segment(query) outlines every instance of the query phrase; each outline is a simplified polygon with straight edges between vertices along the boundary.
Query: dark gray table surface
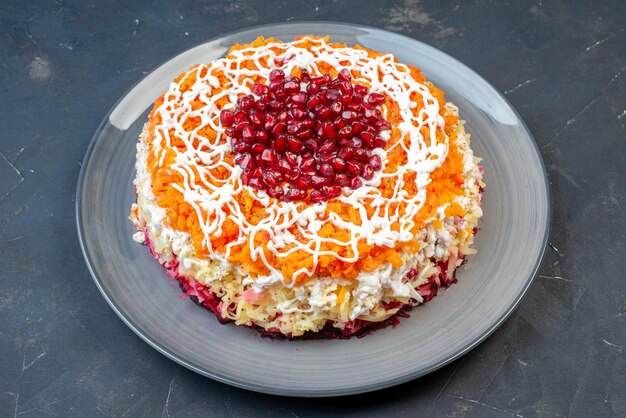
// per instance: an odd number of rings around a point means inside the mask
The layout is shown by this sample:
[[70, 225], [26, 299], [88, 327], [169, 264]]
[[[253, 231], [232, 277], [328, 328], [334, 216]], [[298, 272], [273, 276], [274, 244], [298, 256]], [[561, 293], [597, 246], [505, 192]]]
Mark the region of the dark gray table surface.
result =
[[[254, 2], [250, 1], [103, 1], [10, 1], [0, 3], [0, 257], [0, 416], [40, 417], [45, 416], [178, 416], [305, 417], [325, 415], [372, 416], [565, 417], [626, 416], [626, 359], [624, 354], [626, 309], [626, 185], [626, 4], [622, 1], [581, 1], [443, 2], [435, 0]], [[253, 25], [300, 20], [337, 20], [375, 26], [402, 33], [440, 48], [476, 70], [505, 94], [526, 121], [540, 146], [551, 180], [554, 214], [550, 245], [538, 276], [513, 316], [487, 340], [463, 358], [423, 378], [380, 392], [335, 399], [294, 399], [257, 394], [215, 383], [173, 363], [143, 342], [118, 319], [97, 290], [83, 261], [75, 228], [75, 189], [82, 158], [98, 124], [115, 102], [135, 82], [171, 56], [218, 35]]]

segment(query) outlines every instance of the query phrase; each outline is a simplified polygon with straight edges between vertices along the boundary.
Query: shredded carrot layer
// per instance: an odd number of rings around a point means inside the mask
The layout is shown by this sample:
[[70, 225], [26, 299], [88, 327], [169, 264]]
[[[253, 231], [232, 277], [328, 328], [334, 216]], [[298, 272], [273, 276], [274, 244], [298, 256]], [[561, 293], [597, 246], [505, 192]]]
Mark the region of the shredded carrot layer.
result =
[[[409, 66], [413, 78], [427, 86], [433, 96], [438, 100], [442, 115], [445, 120], [445, 133], [448, 137], [449, 151], [444, 163], [431, 174], [431, 181], [427, 186], [425, 203], [415, 218], [414, 235], [422, 228], [426, 220], [435, 216], [436, 210], [464, 193], [463, 158], [456, 144], [458, 117], [444, 112], [444, 93], [426, 81], [418, 68]], [[175, 162], [176, 151], [166, 148], [164, 157], [160, 153], [150, 152], [147, 166], [151, 174], [152, 188], [158, 203], [167, 213], [166, 226], [191, 234], [195, 251], [201, 257], [208, 257], [208, 250], [203, 244], [205, 237], [195, 210], [172, 185], [184, 183], [182, 176], [168, 167]], [[394, 249], [384, 246], [368, 245], [363, 238], [358, 244], [359, 260], [353, 263], [342, 261], [333, 256], [323, 255], [319, 258], [316, 272], [317, 276], [353, 279], [362, 271], [373, 271], [383, 263], [391, 263], [395, 268], [403, 266], [402, 251], [418, 252], [421, 246], [419, 241], [398, 242]], [[265, 255], [268, 263], [281, 271], [287, 281], [300, 268], [310, 269], [314, 264], [313, 256], [305, 251], [296, 251], [280, 259], [267, 249]], [[269, 274], [268, 268], [259, 260], [254, 262], [250, 254], [250, 246], [248, 242], [232, 248], [229, 262], [238, 265], [252, 277]], [[245, 190], [235, 197], [250, 223], [256, 224], [266, 216], [264, 207]], [[223, 224], [221, 236], [208, 236], [213, 250], [225, 254], [226, 245], [237, 239], [239, 232], [238, 225], [227, 219]], [[334, 212], [344, 220], [359, 224], [361, 217], [355, 208], [347, 204], [334, 200], [327, 203], [326, 213]], [[389, 152], [385, 172], [393, 172], [407, 162], [407, 156], [402, 147], [398, 146]], [[199, 118], [184, 117], [183, 126], [186, 131], [198, 130], [198, 134], [214, 141], [218, 134], [208, 127], [201, 127]], [[164, 94], [156, 102], [149, 119], [147, 143], [154, 147], [155, 129], [161, 129], [161, 118], [155, 111], [164, 101]], [[349, 241], [350, 234], [327, 221], [319, 232], [320, 237], [331, 237], [345, 242]], [[401, 121], [399, 106], [387, 97], [387, 120], [396, 127]], [[320, 251], [332, 251], [346, 257], [353, 256], [350, 248], [323, 242]], [[181, 91], [188, 91], [196, 80], [196, 72], [192, 71], [181, 75], [175, 81], [182, 82]], [[385, 197], [392, 197], [396, 178], [384, 178], [379, 188]], [[211, 175], [217, 182], [226, 180], [231, 173], [221, 166], [212, 170]], [[186, 145], [171, 128], [168, 133], [172, 148], [185, 149]], [[232, 50], [266, 45], [276, 40], [259, 38], [250, 44], [233, 46]], [[391, 148], [396, 142], [410, 140], [402, 137], [399, 129], [393, 129], [386, 148]], [[459, 204], [451, 204], [446, 210], [446, 216], [463, 216], [463, 210]], [[418, 192], [409, 173], [405, 178], [405, 191], [411, 196]], [[255, 245], [265, 248], [269, 238], [267, 234], [257, 234], [254, 238]], [[336, 69], [323, 63], [318, 65], [321, 71], [336, 77]], [[381, 56], [376, 52], [356, 45], [356, 48], [367, 51], [370, 57]], [[417, 115], [422, 106], [420, 97], [414, 97], [418, 106], [413, 110]], [[204, 105], [199, 99], [191, 103], [195, 111]], [[219, 109], [230, 102], [226, 96], [217, 103]], [[440, 131], [436, 132], [437, 142], [445, 142], [444, 134]], [[426, 125], [421, 132], [426, 139], [431, 135]], [[310, 49], [315, 44], [306, 42], [298, 46]], [[243, 61], [243, 67], [254, 68], [254, 63]], [[262, 77], [252, 77], [252, 82], [266, 82]], [[230, 154], [226, 158], [231, 165], [235, 156]], [[226, 79], [218, 73], [218, 78], [223, 85]], [[375, 209], [370, 205], [368, 209], [370, 216]], [[342, 44], [329, 44], [334, 47], [346, 47]], [[346, 296], [340, 293], [338, 303]], [[299, 75], [299, 69], [291, 75]]]

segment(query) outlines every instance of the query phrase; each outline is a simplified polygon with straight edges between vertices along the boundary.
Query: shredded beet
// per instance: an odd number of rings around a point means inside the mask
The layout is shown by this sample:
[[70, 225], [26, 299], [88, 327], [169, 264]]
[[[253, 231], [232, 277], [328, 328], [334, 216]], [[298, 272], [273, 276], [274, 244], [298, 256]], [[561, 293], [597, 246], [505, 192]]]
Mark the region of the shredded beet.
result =
[[[396, 327], [400, 322], [400, 318], [408, 318], [413, 307], [411, 303], [404, 305], [400, 302], [391, 302], [384, 305], [388, 309], [399, 308], [397, 313], [383, 321], [377, 322], [364, 321], [358, 319], [347, 324], [344, 329], [335, 328], [331, 323], [327, 323], [322, 330], [315, 332], [308, 331], [301, 336], [295, 337], [283, 334], [277, 329], [266, 329], [254, 324], [250, 327], [261, 333], [263, 338], [298, 340], [329, 339], [348, 339], [354, 336], [361, 338], [368, 335], [377, 330], [391, 326]], [[205, 286], [193, 279], [188, 279], [179, 273], [179, 264], [177, 258], [173, 255], [173, 260], [162, 264], [170, 276], [177, 280], [183, 293], [183, 298], [188, 296], [196, 304], [214, 313], [217, 319], [222, 325], [232, 321], [221, 316], [221, 299]], [[424, 298], [423, 303], [427, 302], [437, 295], [438, 289], [442, 287], [446, 288], [458, 281], [455, 277], [456, 268], [451, 276], [447, 276], [448, 266], [448, 261], [436, 263], [442, 272], [438, 275], [434, 275], [429, 278], [427, 283], [420, 286], [415, 290]], [[145, 231], [145, 241], [154, 257], [160, 261], [159, 255], [155, 251], [153, 245]], [[418, 272], [412, 268], [407, 275], [413, 276]]]

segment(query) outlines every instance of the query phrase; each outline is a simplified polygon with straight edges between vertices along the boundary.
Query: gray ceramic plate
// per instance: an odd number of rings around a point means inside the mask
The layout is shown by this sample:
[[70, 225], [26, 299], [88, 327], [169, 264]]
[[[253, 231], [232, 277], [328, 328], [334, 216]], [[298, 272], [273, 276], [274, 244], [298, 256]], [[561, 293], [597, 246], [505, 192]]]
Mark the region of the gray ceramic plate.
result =
[[[540, 154], [525, 124], [501, 94], [468, 67], [440, 51], [410, 38], [373, 28], [331, 23], [293, 23], [249, 29], [211, 41], [189, 50], [168, 61], [144, 78], [119, 101], [97, 131], [83, 162], [77, 190], [77, 225], [84, 255], [94, 280], [107, 301], [124, 322], [145, 341], [173, 360], [201, 374], [229, 384], [261, 392], [297, 396], [324, 396], [350, 394], [380, 389], [422, 376], [462, 356], [482, 341], [502, 323], [517, 305], [534, 277], [546, 245], [550, 219], [550, 201], [547, 180]], [[250, 41], [259, 35], [275, 37], [287, 41], [300, 34], [330, 35], [331, 40], [361, 45], [396, 55], [400, 61], [419, 66], [428, 78], [447, 93], [447, 98], [457, 104], [471, 134], [475, 154], [483, 157], [487, 187], [484, 203], [484, 213], [476, 243], [479, 253], [458, 273], [459, 283], [418, 309], [397, 328], [388, 328], [361, 339], [293, 342], [269, 340], [246, 328], [219, 324], [214, 316], [188, 300], [181, 300], [178, 286], [152, 257], [146, 247], [135, 243], [131, 238], [134, 231], [127, 214], [134, 197], [132, 184], [136, 141], [151, 105], [174, 77], [194, 64], [208, 62], [224, 55], [231, 44]]]

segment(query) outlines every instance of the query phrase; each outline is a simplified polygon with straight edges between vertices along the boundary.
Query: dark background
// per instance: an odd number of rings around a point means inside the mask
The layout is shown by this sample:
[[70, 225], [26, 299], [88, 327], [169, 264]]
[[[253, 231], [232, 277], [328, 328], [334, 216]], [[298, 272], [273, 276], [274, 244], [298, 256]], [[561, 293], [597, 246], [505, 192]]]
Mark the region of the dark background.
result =
[[[0, 5], [0, 281], [0, 416], [40, 417], [45, 416], [211, 416], [306, 417], [323, 415], [380, 416], [557, 417], [626, 416], [625, 376], [626, 264], [626, 187], [623, 182], [626, 169], [626, 3], [622, 1], [478, 1], [466, 2], [418, 1], [278, 1], [145, 1], [96, 2], [62, 1], [23, 2], [3, 0]], [[253, 25], [299, 20], [337, 20], [370, 25], [402, 33], [440, 48], [473, 68], [503, 92], [525, 119], [540, 147], [550, 175], [554, 214], [550, 243], [538, 277], [512, 317], [484, 343], [461, 359], [421, 379], [375, 393], [329, 400], [290, 399], [252, 393], [211, 381], [182, 368], [148, 346], [120, 321], [98, 292], [82, 259], [75, 229], [75, 187], [83, 155], [98, 124], [121, 95], [148, 72], [177, 53], [219, 35]]]

